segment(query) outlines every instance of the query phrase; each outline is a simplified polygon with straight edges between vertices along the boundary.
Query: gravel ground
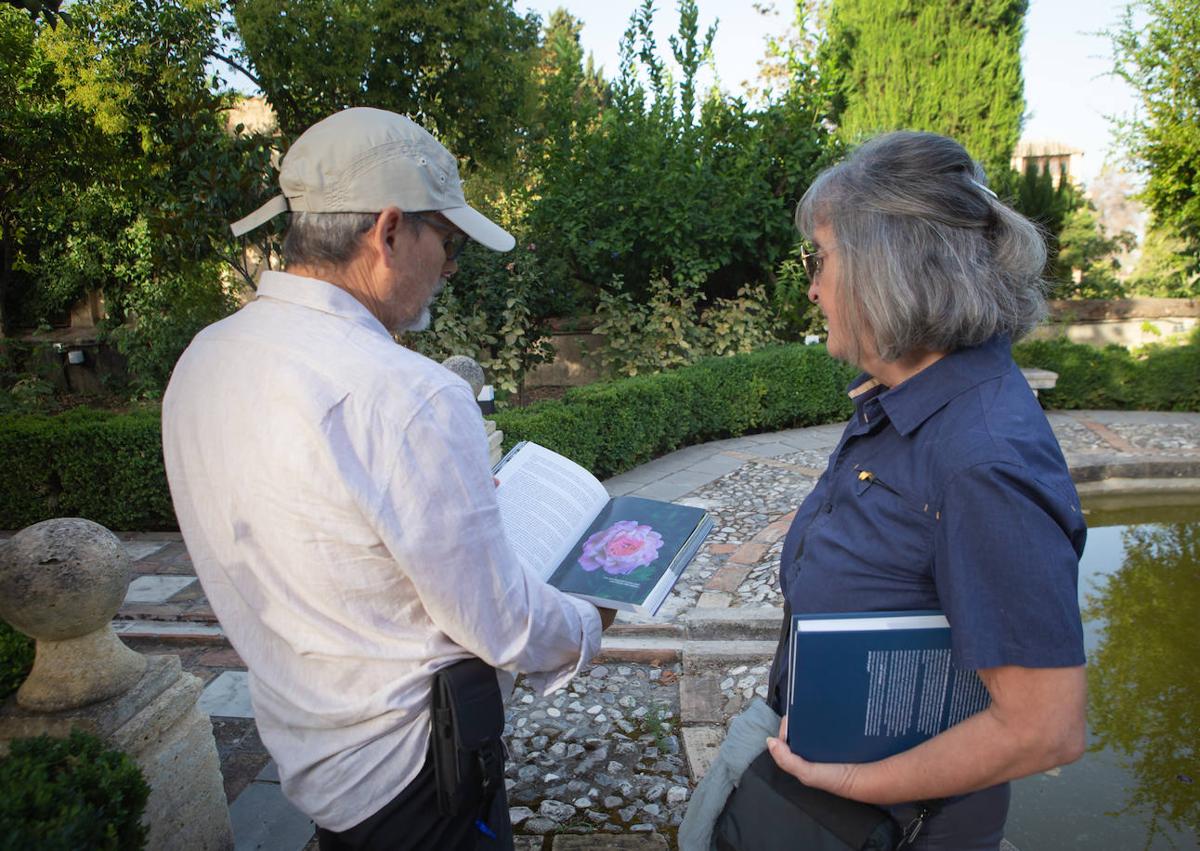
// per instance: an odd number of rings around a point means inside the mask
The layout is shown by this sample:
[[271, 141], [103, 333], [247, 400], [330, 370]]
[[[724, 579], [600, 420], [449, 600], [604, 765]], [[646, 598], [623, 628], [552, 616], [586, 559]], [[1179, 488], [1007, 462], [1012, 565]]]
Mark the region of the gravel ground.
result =
[[1112, 453], [1112, 448], [1100, 434], [1077, 421], [1067, 414], [1057, 413], [1050, 418], [1054, 432], [1064, 452], [1089, 453]]
[[592, 666], [550, 698], [539, 698], [519, 681], [507, 708], [505, 734], [510, 753], [506, 773], [510, 810], [517, 834], [658, 832], [671, 835], [682, 819], [690, 792], [686, 765], [680, 742], [678, 682], [681, 670], [678, 664], [660, 666], [616, 664]]
[[1167, 452], [1194, 450], [1200, 447], [1200, 429], [1190, 424], [1170, 424], [1160, 425], [1151, 431], [1143, 425], [1113, 423], [1110, 428], [1137, 449]]

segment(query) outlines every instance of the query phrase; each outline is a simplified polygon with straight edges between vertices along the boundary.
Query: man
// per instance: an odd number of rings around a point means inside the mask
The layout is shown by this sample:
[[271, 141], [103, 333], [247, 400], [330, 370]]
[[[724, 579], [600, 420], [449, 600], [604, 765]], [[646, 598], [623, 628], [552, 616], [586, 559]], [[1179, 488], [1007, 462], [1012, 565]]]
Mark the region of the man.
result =
[[429, 305], [456, 267], [455, 259], [468, 237], [499, 252], [512, 249], [514, 238], [465, 203], [454, 157], [429, 134], [404, 116], [360, 107], [335, 114], [308, 129], [286, 153], [279, 176], [283, 194], [232, 227], [237, 235], [288, 209], [292, 216], [283, 251], [288, 273], [264, 272], [254, 302], [198, 335], [177, 365], [163, 402], [164, 453], [176, 515], [202, 585], [232, 644], [247, 664], [258, 730], [277, 764], [286, 797], [318, 823], [321, 848], [460, 848], [512, 846], [503, 787], [486, 815], [477, 794], [458, 814], [439, 814], [430, 758], [430, 692], [433, 673], [472, 655], [504, 671], [523, 671], [544, 693], [560, 687], [597, 651], [602, 627], [597, 609], [524, 574], [501, 529], [479, 408], [463, 380], [393, 341], [392, 333], [427, 325]]

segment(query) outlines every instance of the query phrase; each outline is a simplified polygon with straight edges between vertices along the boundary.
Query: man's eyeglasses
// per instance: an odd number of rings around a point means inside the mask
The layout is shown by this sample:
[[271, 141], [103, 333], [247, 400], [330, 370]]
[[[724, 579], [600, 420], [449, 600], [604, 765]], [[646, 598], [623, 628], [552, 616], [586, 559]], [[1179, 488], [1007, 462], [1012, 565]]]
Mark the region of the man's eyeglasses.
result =
[[814, 280], [822, 271], [824, 259], [824, 250], [816, 248], [809, 250], [809, 246], [802, 246], [800, 252], [800, 257], [803, 267], [810, 282]]
[[405, 213], [405, 216], [430, 226], [445, 235], [442, 244], [447, 261], [457, 260], [469, 240], [468, 235], [449, 224], [426, 216], [420, 213]]

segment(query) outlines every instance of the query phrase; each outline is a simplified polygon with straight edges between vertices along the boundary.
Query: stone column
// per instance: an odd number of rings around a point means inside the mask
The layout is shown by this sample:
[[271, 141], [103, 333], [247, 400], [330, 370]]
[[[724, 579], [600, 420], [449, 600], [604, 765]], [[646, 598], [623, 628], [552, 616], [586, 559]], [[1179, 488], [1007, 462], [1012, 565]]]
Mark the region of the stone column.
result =
[[107, 745], [128, 753], [140, 767], [151, 790], [145, 813], [149, 849], [231, 849], [233, 839], [210, 719], [197, 706], [202, 683], [182, 670], [178, 656], [146, 657], [126, 647], [111, 629], [111, 620], [124, 598], [133, 568], [120, 541], [103, 526], [79, 518], [44, 521], [24, 529], [0, 547], [0, 617], [38, 641], [33, 669], [14, 697], [0, 706], [0, 753], [6, 753], [10, 740], [44, 734], [63, 738], [75, 727], [99, 736]]
[[[473, 395], [478, 399], [480, 393], [486, 382], [484, 371], [480, 365], [473, 359], [465, 356], [456, 355], [448, 358], [442, 362], [443, 366], [465, 380], [470, 385]], [[485, 419], [484, 424], [489, 446], [489, 463], [493, 466], [499, 462], [502, 456], [501, 448], [503, 440], [503, 431], [498, 431], [494, 421]]]

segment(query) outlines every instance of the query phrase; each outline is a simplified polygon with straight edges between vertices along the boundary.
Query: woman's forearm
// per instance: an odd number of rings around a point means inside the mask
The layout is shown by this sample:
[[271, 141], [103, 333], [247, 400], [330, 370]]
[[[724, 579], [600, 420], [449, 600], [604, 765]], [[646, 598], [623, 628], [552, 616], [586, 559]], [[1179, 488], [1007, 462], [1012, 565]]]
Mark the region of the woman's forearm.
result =
[[1086, 681], [1083, 667], [1054, 669], [999, 668], [979, 672], [992, 695], [992, 706], [911, 750], [877, 762], [862, 764], [813, 764], [791, 754], [786, 744], [777, 740], [770, 748], [778, 764], [807, 784], [842, 796], [875, 804], [892, 804], [964, 794], [1071, 762], [1083, 755], [1086, 733]]

